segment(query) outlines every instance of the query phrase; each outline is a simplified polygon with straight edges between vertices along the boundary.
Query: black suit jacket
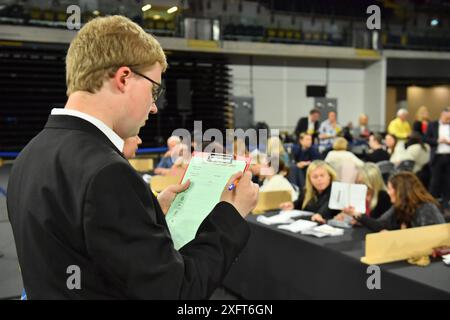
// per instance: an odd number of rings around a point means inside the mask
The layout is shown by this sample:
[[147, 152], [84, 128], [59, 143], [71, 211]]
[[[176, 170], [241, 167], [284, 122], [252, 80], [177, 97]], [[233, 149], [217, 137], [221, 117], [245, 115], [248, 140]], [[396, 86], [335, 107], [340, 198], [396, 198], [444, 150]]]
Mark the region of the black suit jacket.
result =
[[[7, 205], [16, 244], [25, 289], [29, 299], [57, 299], [74, 298], [79, 299], [138, 298], [161, 299], [187, 299], [208, 298], [221, 281], [249, 238], [249, 227], [232, 205], [225, 202], [219, 203], [200, 226], [196, 238], [178, 251], [174, 249], [164, 215], [156, 199], [149, 188], [105, 135], [92, 124], [79, 118], [62, 115], [50, 116], [45, 127], [23, 150], [16, 160], [9, 181]], [[69, 290], [66, 283], [69, 277], [67, 270], [72, 265], [79, 266], [81, 273], [81, 289]]]
[[[298, 140], [298, 138], [300, 134], [308, 131], [308, 126], [309, 118], [307, 117], [303, 117], [299, 119], [296, 126], [295, 133]], [[319, 121], [316, 121], [314, 125], [314, 131], [313, 138], [314, 138], [318, 137], [319, 123]]]
[[[413, 126], [413, 131], [417, 132], [421, 135], [424, 136], [426, 135], [426, 131], [424, 134], [422, 131], [422, 121], [414, 121]], [[430, 123], [429, 121], [428, 124]]]
[[431, 148], [430, 160], [431, 164], [433, 162], [436, 151], [438, 145], [439, 133], [439, 121], [433, 121], [428, 124], [427, 133], [426, 132], [425, 142], [429, 144]]

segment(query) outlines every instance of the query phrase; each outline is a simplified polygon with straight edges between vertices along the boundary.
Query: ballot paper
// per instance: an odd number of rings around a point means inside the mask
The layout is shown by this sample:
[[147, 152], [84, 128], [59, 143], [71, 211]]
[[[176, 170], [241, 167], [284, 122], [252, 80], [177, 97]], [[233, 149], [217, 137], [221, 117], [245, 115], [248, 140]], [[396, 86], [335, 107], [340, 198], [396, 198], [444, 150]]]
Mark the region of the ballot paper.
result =
[[182, 180], [182, 184], [189, 179], [191, 183], [187, 190], [177, 195], [172, 204], [166, 216], [166, 220], [174, 245], [177, 250], [195, 238], [199, 226], [220, 200], [221, 195], [227, 182], [232, 175], [240, 171], [244, 172], [250, 163], [250, 158], [240, 157], [234, 160], [232, 155], [200, 153], [195, 153], [191, 160]]
[[279, 214], [283, 215], [287, 215], [292, 218], [305, 217], [309, 217], [313, 215], [314, 214], [313, 212], [298, 210], [281, 210]]
[[318, 231], [326, 234], [332, 236], [337, 236], [342, 235], [344, 234], [344, 230], [339, 228], [336, 228], [325, 224], [314, 228], [315, 231]]
[[291, 223], [295, 221], [290, 217], [287, 215], [282, 215], [278, 214], [270, 217], [267, 217], [262, 215], [258, 216], [256, 220], [261, 223], [267, 225], [282, 224]]
[[450, 254], [449, 254], [442, 256], [443, 260], [443, 261], [446, 265], [450, 265]]
[[312, 212], [297, 210], [283, 210], [278, 213], [278, 214], [268, 217], [267, 217], [263, 215], [259, 215], [256, 220], [261, 223], [268, 225], [279, 224], [285, 224], [294, 222], [294, 218], [304, 217], [308, 217], [313, 215], [313, 213]]
[[301, 234], [304, 235], [308, 235], [318, 237], [316, 238], [321, 238], [329, 236], [330, 235], [317, 231], [315, 231], [314, 228], [310, 228], [312, 229], [309, 229], [301, 231]]
[[328, 236], [340, 236], [344, 234], [344, 230], [343, 229], [335, 228], [331, 226], [325, 224], [323, 225], [302, 231], [302, 234], [307, 235], [311, 235], [320, 238]]
[[367, 186], [362, 184], [354, 184], [338, 182], [333, 182], [332, 185], [331, 194], [329, 202], [329, 209], [341, 210], [345, 208], [350, 206], [354, 207], [356, 212], [362, 213], [366, 213], [366, 202]]
[[279, 225], [278, 228], [285, 230], [291, 231], [291, 232], [295, 233], [307, 230], [317, 226], [317, 223], [315, 222], [310, 221], [306, 220], [299, 220], [287, 225]]

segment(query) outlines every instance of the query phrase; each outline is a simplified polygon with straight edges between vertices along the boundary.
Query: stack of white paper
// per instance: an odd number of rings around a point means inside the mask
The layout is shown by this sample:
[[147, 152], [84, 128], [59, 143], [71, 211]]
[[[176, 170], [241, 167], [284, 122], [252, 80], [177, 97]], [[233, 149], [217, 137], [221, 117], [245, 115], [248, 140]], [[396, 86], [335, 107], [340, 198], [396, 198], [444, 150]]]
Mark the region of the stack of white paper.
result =
[[450, 265], [450, 254], [449, 254], [442, 256], [443, 260], [443, 261], [446, 265]]
[[290, 231], [295, 233], [307, 230], [317, 226], [317, 223], [315, 222], [304, 220], [299, 220], [297, 221], [292, 223], [288, 225], [282, 225], [278, 226], [278, 228]]
[[343, 229], [335, 228], [331, 226], [327, 225], [322, 225], [317, 227], [316, 227], [302, 231], [302, 234], [307, 235], [311, 235], [320, 238], [328, 236], [339, 236], [344, 234], [344, 230]]
[[326, 234], [332, 236], [339, 236], [344, 234], [344, 230], [339, 228], [337, 228], [324, 224], [313, 229], [316, 231], [318, 231]]
[[313, 213], [312, 212], [297, 210], [283, 210], [279, 212], [281, 213], [279, 214], [283, 215], [287, 215], [291, 217], [290, 218], [304, 217], [308, 217], [313, 215]]
[[320, 238], [327, 237], [328, 235], [324, 233], [317, 231], [315, 231], [315, 228], [311, 228], [313, 229], [308, 229], [301, 232], [302, 235], [309, 235], [314, 236], [318, 238]]
[[270, 217], [266, 217], [262, 215], [260, 215], [257, 217], [257, 221], [259, 222], [267, 225], [280, 224], [292, 223], [293, 221], [289, 215], [282, 215], [278, 214]]
[[277, 224], [286, 224], [294, 222], [293, 218], [313, 216], [313, 213], [305, 211], [297, 210], [283, 210], [278, 214], [274, 215], [270, 217], [265, 217], [267, 216], [260, 215], [257, 217], [257, 221], [264, 224], [268, 225]]

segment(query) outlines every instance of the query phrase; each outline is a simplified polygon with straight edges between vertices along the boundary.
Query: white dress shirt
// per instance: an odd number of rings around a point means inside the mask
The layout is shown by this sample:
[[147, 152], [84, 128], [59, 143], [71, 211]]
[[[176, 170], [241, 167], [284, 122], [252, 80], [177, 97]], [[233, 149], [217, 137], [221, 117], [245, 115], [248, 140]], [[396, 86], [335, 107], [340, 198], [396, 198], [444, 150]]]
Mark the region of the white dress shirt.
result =
[[[438, 140], [445, 138], [445, 139], [449, 140], [450, 138], [450, 124], [444, 124], [440, 122], [439, 125], [439, 133]], [[450, 154], [450, 145], [445, 143], [439, 143], [436, 152], [438, 154]]]
[[82, 112], [75, 110], [63, 108], [53, 108], [50, 115], [65, 115], [77, 117], [89, 122], [99, 129], [114, 145], [119, 151], [123, 152], [124, 144], [124, 140], [121, 138], [110, 128], [102, 121], [92, 116]]

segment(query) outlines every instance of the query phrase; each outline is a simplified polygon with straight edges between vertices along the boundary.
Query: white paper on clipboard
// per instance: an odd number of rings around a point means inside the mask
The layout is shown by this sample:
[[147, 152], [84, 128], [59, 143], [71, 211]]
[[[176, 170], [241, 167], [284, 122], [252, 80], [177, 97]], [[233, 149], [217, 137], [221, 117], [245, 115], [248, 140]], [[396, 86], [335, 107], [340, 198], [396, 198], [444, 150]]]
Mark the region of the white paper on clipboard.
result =
[[250, 162], [250, 158], [245, 158], [233, 159], [233, 155], [219, 154], [198, 153], [193, 156], [185, 173], [182, 182], [190, 180], [190, 187], [185, 191], [177, 195], [170, 208], [166, 216], [166, 220], [175, 246], [177, 250], [195, 238], [199, 226], [220, 200], [220, 197], [227, 182], [232, 175], [240, 171], [244, 172]]

